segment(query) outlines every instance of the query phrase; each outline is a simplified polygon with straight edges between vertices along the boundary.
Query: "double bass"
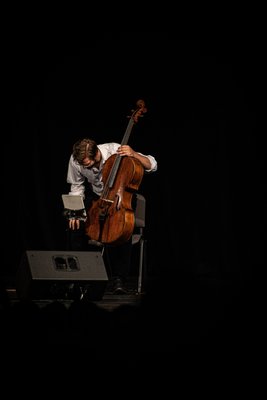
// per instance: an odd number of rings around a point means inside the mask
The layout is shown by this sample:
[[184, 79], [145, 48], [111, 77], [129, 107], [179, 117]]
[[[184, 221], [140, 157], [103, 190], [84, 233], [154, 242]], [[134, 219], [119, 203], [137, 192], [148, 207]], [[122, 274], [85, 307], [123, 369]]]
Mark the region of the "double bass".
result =
[[[102, 194], [98, 199], [93, 201], [91, 206], [87, 211], [87, 217], [85, 225], [85, 233], [89, 236], [90, 240], [102, 243], [102, 244], [117, 245], [121, 244], [129, 240], [133, 232], [135, 221], [134, 211], [132, 207], [132, 199], [133, 195], [138, 189], [141, 183], [144, 172], [144, 168], [139, 160], [129, 156], [122, 156], [115, 154], [107, 159], [103, 168], [102, 175], [104, 186]], [[121, 145], [127, 144], [134, 125], [138, 122], [139, 117], [143, 116], [147, 111], [144, 100], [138, 100], [136, 104], [137, 108], [132, 111]]]

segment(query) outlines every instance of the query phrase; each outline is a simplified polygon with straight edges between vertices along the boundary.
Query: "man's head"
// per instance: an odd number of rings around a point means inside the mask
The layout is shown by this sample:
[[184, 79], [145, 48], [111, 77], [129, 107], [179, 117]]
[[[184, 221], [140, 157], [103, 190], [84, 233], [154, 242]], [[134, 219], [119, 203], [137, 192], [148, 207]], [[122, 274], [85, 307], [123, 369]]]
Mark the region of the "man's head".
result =
[[97, 145], [95, 141], [88, 138], [84, 138], [77, 141], [73, 146], [73, 157], [79, 164], [84, 166], [87, 167], [91, 167], [96, 162], [96, 158], [98, 154], [98, 149]]

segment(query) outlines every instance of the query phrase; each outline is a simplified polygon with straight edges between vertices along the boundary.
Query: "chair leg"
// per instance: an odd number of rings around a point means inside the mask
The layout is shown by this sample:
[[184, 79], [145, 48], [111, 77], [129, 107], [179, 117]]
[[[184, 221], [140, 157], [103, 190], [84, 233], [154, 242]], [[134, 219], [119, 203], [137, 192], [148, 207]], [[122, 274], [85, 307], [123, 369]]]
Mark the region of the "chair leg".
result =
[[143, 280], [144, 268], [144, 247], [145, 241], [142, 237], [140, 240], [140, 246], [139, 263], [139, 269], [138, 278], [137, 293], [140, 294], [142, 293]]

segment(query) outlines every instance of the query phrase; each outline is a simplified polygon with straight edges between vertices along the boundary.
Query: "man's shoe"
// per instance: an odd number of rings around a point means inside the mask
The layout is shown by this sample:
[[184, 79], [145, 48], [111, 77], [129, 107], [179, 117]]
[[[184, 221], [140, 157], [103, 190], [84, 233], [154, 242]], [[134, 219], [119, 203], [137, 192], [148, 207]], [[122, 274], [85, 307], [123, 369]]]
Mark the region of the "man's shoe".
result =
[[119, 278], [115, 278], [117, 279], [114, 279], [113, 288], [113, 294], [126, 294], [127, 292], [127, 290], [123, 283], [122, 279]]

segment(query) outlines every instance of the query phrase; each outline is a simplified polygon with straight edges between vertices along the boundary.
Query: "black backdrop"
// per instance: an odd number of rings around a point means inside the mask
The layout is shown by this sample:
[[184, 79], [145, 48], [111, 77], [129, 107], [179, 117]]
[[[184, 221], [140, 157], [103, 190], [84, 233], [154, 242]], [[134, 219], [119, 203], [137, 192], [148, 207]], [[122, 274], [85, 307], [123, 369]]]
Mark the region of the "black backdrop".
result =
[[158, 172], [144, 177], [140, 190], [147, 198], [147, 220], [148, 258], [150, 274], [168, 274], [168, 270], [182, 268], [198, 272], [204, 269], [215, 273], [248, 276], [263, 263], [263, 236], [262, 211], [265, 182], [263, 175], [264, 151], [259, 120], [260, 99], [257, 91], [261, 84], [259, 72], [260, 64], [257, 43], [252, 40], [177, 40], [169, 32], [145, 32], [141, 42], [135, 32], [104, 32], [100, 34], [88, 34], [86, 42], [71, 40], [16, 37], [2, 50], [4, 58], [4, 127], [2, 131], [2, 213], [4, 244], [1, 263], [1, 276], [13, 278], [24, 250], [59, 250], [65, 248], [65, 223], [62, 217], [61, 194], [68, 191], [66, 180], [67, 165], [73, 143], [79, 138], [87, 136], [95, 138], [98, 143], [121, 140], [128, 122], [127, 116], [139, 97], [145, 100], [148, 111], [134, 128], [129, 143], [135, 150], [154, 155], [158, 162]]

